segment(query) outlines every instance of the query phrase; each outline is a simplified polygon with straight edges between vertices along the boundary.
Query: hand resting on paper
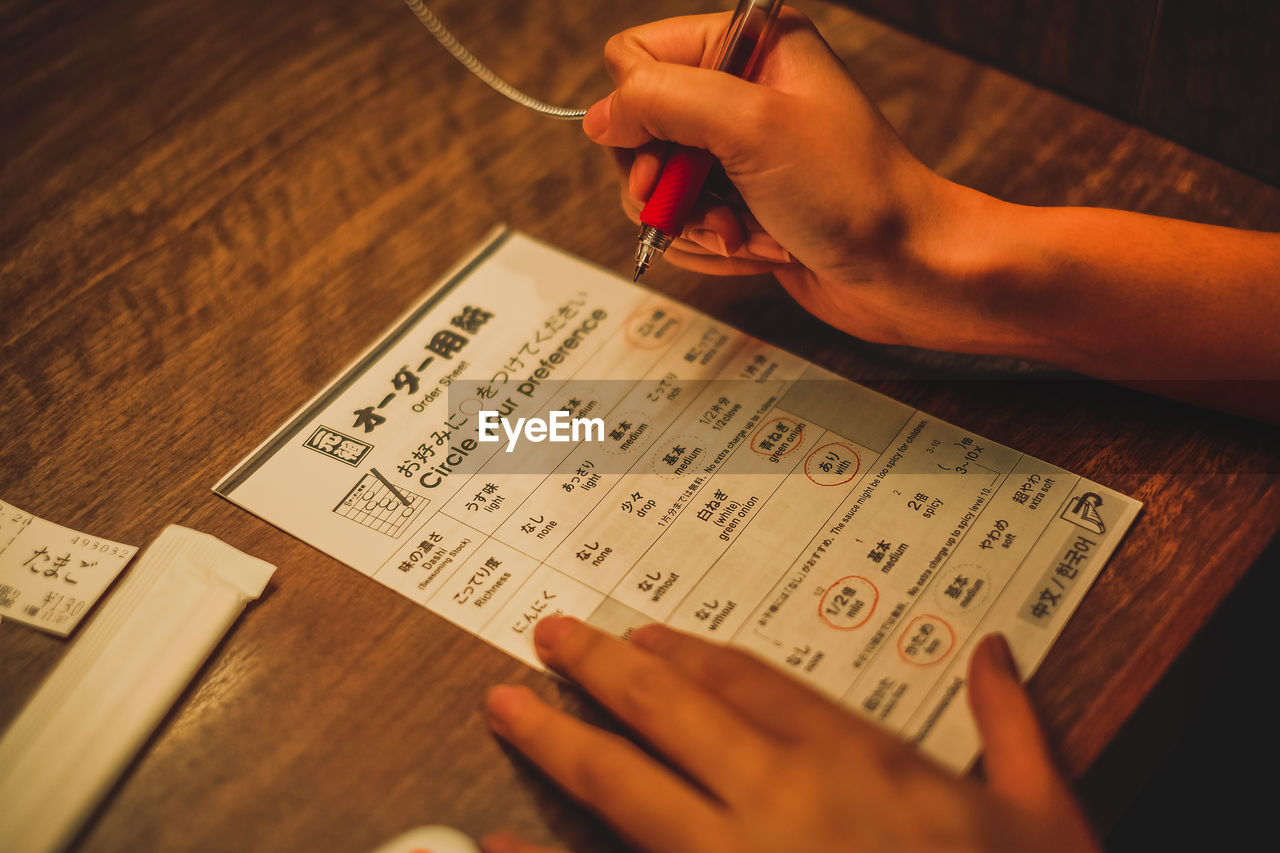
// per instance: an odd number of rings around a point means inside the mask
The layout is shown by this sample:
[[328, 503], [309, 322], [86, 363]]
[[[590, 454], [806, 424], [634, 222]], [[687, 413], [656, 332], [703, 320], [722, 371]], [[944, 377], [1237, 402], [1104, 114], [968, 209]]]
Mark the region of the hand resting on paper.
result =
[[[549, 666], [581, 686], [670, 764], [670, 768], [625, 738], [599, 730], [546, 704], [524, 687], [499, 686], [488, 695], [488, 714], [492, 729], [584, 805], [598, 813], [641, 850], [689, 853], [704, 851], [968, 851], [1096, 853], [1098, 845], [1056, 768], [1002, 637], [991, 635], [976, 649], [970, 675], [971, 706], [984, 742], [986, 784], [954, 776], [897, 739], [753, 657], [655, 624], [635, 629], [628, 644], [567, 617], [547, 617], [535, 629], [535, 648]], [[486, 853], [536, 853], [546, 850], [505, 832], [482, 841]]]

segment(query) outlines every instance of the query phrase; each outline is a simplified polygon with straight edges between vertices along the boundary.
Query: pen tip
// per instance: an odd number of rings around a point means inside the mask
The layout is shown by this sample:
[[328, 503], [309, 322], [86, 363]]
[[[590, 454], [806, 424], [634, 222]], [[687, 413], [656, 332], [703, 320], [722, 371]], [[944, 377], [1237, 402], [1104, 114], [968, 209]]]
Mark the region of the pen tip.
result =
[[637, 282], [644, 270], [644, 268], [638, 265], [635, 270], [633, 277], [633, 282]]

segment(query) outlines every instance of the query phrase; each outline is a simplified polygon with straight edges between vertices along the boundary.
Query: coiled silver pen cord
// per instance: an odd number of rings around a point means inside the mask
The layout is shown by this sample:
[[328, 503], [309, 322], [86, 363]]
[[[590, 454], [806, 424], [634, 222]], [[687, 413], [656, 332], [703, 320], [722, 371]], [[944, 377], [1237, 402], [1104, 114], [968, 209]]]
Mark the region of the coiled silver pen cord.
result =
[[548, 104], [517, 89], [509, 84], [481, 62], [449, 32], [422, 0], [404, 0], [407, 6], [424, 26], [450, 54], [473, 74], [492, 88], [511, 100], [531, 110], [550, 117], [565, 120], [581, 120], [586, 113], [586, 109], [574, 109]]

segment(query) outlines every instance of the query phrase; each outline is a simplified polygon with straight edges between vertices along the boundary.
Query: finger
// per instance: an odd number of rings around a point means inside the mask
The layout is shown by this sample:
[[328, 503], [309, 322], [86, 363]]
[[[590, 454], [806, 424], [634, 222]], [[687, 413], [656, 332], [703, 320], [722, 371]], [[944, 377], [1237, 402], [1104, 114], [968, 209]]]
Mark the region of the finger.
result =
[[[776, 272], [794, 263], [794, 258], [771, 237], [761, 232], [748, 235], [745, 243], [741, 243], [731, 252], [727, 240], [722, 247], [723, 234], [706, 228], [701, 220], [692, 220], [686, 227], [685, 235], [675, 239], [663, 255], [678, 266], [712, 274], [725, 274], [750, 275]], [[620, 198], [624, 213], [634, 223], [639, 224], [642, 207], [623, 189]], [[733, 260], [733, 264], [724, 268], [723, 273], [707, 266], [703, 261], [712, 261], [717, 259]], [[702, 261], [684, 260], [688, 256]]]
[[718, 849], [717, 840], [725, 830], [724, 813], [699, 791], [622, 737], [599, 730], [541, 702], [528, 688], [501, 686], [490, 691], [487, 704], [490, 725], [497, 734], [532, 761], [565, 790], [642, 847], [653, 850], [675, 850]]
[[759, 222], [749, 209], [744, 208], [736, 211], [747, 238], [744, 248], [749, 254], [768, 260], [775, 260], [781, 263], [789, 263], [794, 261], [794, 256], [761, 226]]
[[[606, 69], [616, 85], [636, 64], [653, 61], [706, 68], [715, 60], [721, 39], [732, 18], [728, 12], [665, 19], [624, 31], [610, 38], [604, 47]], [[780, 70], [796, 71], [796, 64], [813, 64], [814, 56], [820, 56], [830, 64], [833, 55], [808, 17], [796, 10], [784, 6], [779, 13], [771, 41], [756, 78], [772, 85]]]
[[[633, 65], [615, 91], [591, 107], [583, 121], [584, 132], [598, 144], [636, 148], [657, 138], [711, 151], [732, 175], [745, 152], [760, 142], [762, 128], [789, 121], [787, 114], [791, 99], [772, 89], [717, 72], [668, 63], [646, 62]], [[716, 109], [708, 109], [707, 104], [716, 104]]]
[[[679, 250], [690, 254], [714, 257], [725, 257], [731, 254], [728, 243], [724, 239], [719, 230], [706, 226], [703, 220], [692, 219], [686, 226], [683, 236], [676, 237], [666, 251]], [[621, 202], [624, 212], [633, 223], [641, 224], [642, 205], [637, 204], [624, 189], [621, 195]], [[741, 249], [740, 241], [737, 249]]]
[[712, 256], [729, 257], [729, 252], [728, 248], [720, 234], [713, 229], [701, 228], [686, 228], [683, 240], [687, 245], [680, 247], [685, 250]]
[[606, 69], [616, 84], [634, 64], [643, 61], [659, 61], [694, 66], [698, 66], [712, 59], [721, 36], [727, 27], [730, 19], [729, 13], [710, 14], [669, 18], [626, 30], [613, 36], [606, 42], [604, 53]]
[[747, 242], [732, 250], [725, 244], [723, 235], [717, 231], [690, 226], [686, 231], [686, 236], [671, 244], [674, 248], [693, 254], [710, 258], [715, 257], [723, 257], [744, 262], [756, 262], [772, 265], [767, 269], [761, 268], [762, 272], [776, 272], [777, 268], [792, 264], [795, 259], [769, 236], [752, 235]]
[[664, 252], [663, 258], [674, 266], [702, 274], [726, 276], [745, 276], [765, 274], [774, 274], [789, 269], [792, 265], [768, 261], [737, 257], [726, 258], [713, 255], [691, 253], [673, 247]]
[[629, 179], [635, 159], [635, 150], [624, 148], [608, 148], [611, 159], [614, 164], [617, 175], [625, 187]]
[[788, 741], [797, 741], [816, 731], [826, 738], [835, 727], [841, 728], [848, 724], [849, 715], [822, 696], [756, 658], [739, 650], [717, 645], [658, 623], [653, 623], [634, 629], [630, 635], [630, 642], [669, 662], [687, 676], [719, 697], [753, 723], [772, 735]]
[[685, 236], [712, 253], [746, 259], [791, 263], [795, 259], [779, 242], [762, 229], [749, 211], [718, 202], [704, 195], [686, 225]]
[[711, 238], [710, 242], [695, 241], [712, 251], [725, 256], [736, 254], [742, 249], [747, 239], [743, 226], [736, 213], [726, 205], [710, 198], [704, 194], [694, 208], [689, 222], [686, 226], [686, 233], [695, 229], [702, 232]]
[[992, 634], [983, 639], [975, 651], [970, 663], [969, 700], [984, 746], [983, 764], [988, 783], [993, 790], [1016, 802], [1040, 812], [1057, 800], [1064, 785], [1054, 765], [1043, 733], [1030, 701], [1021, 683], [1006, 640], [1000, 634]]
[[794, 258], [776, 239], [764, 232], [746, 230], [747, 239], [742, 248], [744, 252], [753, 257], [784, 264], [792, 263]]
[[483, 853], [566, 853], [562, 850], [533, 844], [510, 832], [504, 831], [486, 836], [480, 840], [479, 845]]
[[654, 141], [635, 149], [635, 156], [627, 180], [627, 188], [631, 198], [641, 205], [651, 196], [659, 178], [669, 145], [664, 142]]
[[535, 628], [534, 645], [542, 660], [577, 683], [666, 757], [723, 800], [732, 803], [765, 782], [774, 758], [774, 744], [726, 705], [690, 681], [667, 662], [571, 618], [543, 618]]

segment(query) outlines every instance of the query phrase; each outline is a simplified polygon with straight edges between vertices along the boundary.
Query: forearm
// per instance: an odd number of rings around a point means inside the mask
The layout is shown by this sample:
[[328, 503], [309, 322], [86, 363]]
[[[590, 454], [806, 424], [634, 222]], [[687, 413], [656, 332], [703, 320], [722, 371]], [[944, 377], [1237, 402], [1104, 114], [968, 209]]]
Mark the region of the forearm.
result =
[[938, 267], [953, 286], [985, 294], [997, 332], [993, 348], [1009, 354], [1042, 360], [1097, 377], [1272, 421], [1280, 416], [1280, 235], [1218, 227], [1114, 210], [1083, 208], [1036, 208], [1010, 204], [958, 187], [953, 194], [945, 237], [935, 239], [946, 257]]

